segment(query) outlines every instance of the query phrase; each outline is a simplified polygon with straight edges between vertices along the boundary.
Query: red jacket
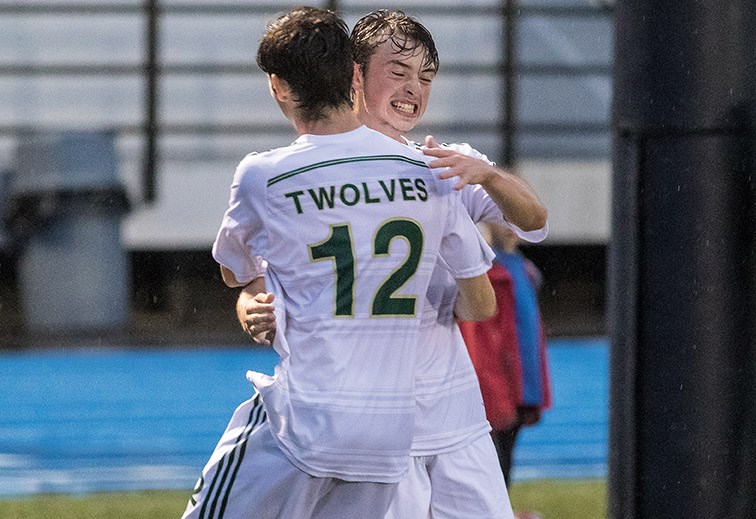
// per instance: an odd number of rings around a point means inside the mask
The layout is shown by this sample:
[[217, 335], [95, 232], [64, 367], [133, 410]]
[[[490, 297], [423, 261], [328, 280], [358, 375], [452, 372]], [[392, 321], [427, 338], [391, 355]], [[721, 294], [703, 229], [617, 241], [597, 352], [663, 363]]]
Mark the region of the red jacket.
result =
[[[512, 282], [508, 270], [495, 261], [488, 274], [496, 294], [497, 314], [489, 320], [480, 322], [458, 322], [479, 380], [487, 418], [494, 430], [502, 430], [512, 427], [517, 421], [517, 408], [522, 402], [522, 371], [514, 313], [514, 296]], [[539, 348], [543, 396], [540, 408], [545, 409], [551, 406], [550, 379], [547, 366], [545, 333], [541, 324], [540, 331], [540, 344]]]

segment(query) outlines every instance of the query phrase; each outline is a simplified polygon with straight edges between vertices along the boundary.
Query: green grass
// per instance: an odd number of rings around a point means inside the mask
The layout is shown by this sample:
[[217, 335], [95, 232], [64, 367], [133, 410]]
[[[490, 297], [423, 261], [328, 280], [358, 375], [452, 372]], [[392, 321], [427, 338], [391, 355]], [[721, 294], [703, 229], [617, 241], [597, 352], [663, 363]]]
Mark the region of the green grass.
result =
[[115, 493], [96, 493], [79, 496], [73, 495], [40, 495], [14, 500], [0, 500], [0, 519], [93, 519], [97, 518], [120, 519], [179, 519], [185, 508], [191, 491], [154, 491]]
[[606, 482], [602, 478], [593, 480], [546, 480], [520, 483], [514, 482], [510, 491], [510, 497], [514, 511], [537, 511], [546, 519], [605, 519], [607, 515]]
[[[162, 519], [179, 518], [185, 507], [191, 490], [181, 491], [154, 491], [119, 493], [97, 493], [80, 496], [62, 495], [40, 495], [15, 499], [0, 499], [0, 519]], [[532, 482], [514, 483], [510, 492], [514, 510], [535, 510], [541, 513], [545, 519], [606, 519], [606, 489], [604, 480], [546, 480]]]

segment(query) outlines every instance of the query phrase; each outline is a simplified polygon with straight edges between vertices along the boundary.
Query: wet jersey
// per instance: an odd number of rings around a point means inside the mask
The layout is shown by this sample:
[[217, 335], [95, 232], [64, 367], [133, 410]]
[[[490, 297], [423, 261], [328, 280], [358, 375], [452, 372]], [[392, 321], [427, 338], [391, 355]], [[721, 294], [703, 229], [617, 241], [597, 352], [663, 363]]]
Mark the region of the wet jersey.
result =
[[[457, 290], [454, 281], [440, 264], [433, 273], [427, 296], [416, 364], [416, 410], [415, 435], [412, 446], [412, 456], [427, 456], [452, 451], [470, 443], [490, 430], [477, 377], [464, 341], [453, 314]], [[480, 185], [467, 185], [460, 192], [462, 202], [474, 223], [487, 222], [511, 227], [522, 239], [531, 242], [539, 242], [547, 236], [548, 228], [527, 232], [506, 221], [497, 205]], [[466, 144], [443, 144], [442, 146], [476, 158], [488, 161], [487, 157]], [[408, 143], [411, 147], [420, 148], [416, 143]]]
[[273, 434], [292, 463], [311, 475], [357, 481], [397, 482], [407, 470], [415, 420], [415, 363], [422, 316], [432, 272], [440, 263], [451, 278], [472, 278], [488, 271], [493, 254], [474, 226], [450, 183], [438, 180], [426, 163], [432, 159], [365, 127], [338, 135], [303, 135], [290, 146], [246, 157], [237, 169], [232, 186], [230, 203], [213, 247], [213, 256], [243, 283], [251, 280], [259, 268], [255, 255], [267, 259], [266, 286], [276, 294], [277, 331], [274, 346], [282, 357], [273, 376], [250, 372], [249, 377], [261, 393]]

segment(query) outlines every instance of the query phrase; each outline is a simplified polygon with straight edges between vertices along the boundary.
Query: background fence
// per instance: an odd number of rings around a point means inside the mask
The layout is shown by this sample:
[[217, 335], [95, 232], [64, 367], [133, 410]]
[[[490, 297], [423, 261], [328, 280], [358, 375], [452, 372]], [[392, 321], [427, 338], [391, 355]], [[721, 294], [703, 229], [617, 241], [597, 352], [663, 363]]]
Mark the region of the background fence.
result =
[[[255, 49], [267, 21], [301, 1], [250, 2], [246, 0], [55, 0], [0, 3], [0, 145], [0, 183], [12, 175], [17, 146], [27, 133], [41, 129], [107, 129], [116, 135], [120, 172], [134, 207], [123, 223], [123, 239], [132, 256], [135, 311], [171, 308], [174, 315], [197, 314], [196, 305], [180, 303], [183, 293], [196, 291], [195, 280], [216, 267], [206, 258], [226, 202], [231, 172], [244, 154], [286, 144], [294, 138], [291, 129], [268, 94], [265, 76], [254, 64]], [[350, 24], [375, 8], [401, 9], [420, 19], [435, 36], [442, 62], [423, 124], [408, 136], [420, 141], [429, 132], [448, 142], [468, 142], [501, 164], [513, 165], [534, 186], [550, 211], [551, 236], [546, 244], [528, 251], [546, 273], [545, 312], [556, 328], [567, 330], [575, 314], [588, 315], [589, 331], [602, 331], [604, 252], [609, 230], [612, 9], [606, 3], [588, 0], [471, 0], [462, 5], [451, 0], [380, 3], [363, 0], [335, 0], [310, 3], [337, 9]], [[13, 251], [0, 228], [0, 273], [4, 287], [0, 316], [15, 319]]]

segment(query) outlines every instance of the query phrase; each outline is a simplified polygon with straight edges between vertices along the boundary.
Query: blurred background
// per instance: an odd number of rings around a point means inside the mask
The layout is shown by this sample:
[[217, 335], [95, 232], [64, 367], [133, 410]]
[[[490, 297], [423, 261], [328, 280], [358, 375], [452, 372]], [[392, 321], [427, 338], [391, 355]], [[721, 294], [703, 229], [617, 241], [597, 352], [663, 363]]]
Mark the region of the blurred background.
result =
[[[548, 336], [555, 405], [537, 426], [523, 431], [514, 454], [514, 479], [593, 478], [601, 488], [589, 508], [547, 518], [602, 517], [607, 474], [612, 517], [753, 517], [756, 457], [754, 310], [756, 212], [753, 182], [755, 51], [751, 43], [756, 9], [752, 1], [681, 0], [674, 2], [591, 0], [411, 0], [383, 3], [366, 0], [312, 0], [309, 4], [338, 10], [350, 25], [374, 8], [400, 9], [421, 20], [436, 38], [441, 64], [424, 120], [408, 137], [420, 141], [429, 133], [442, 142], [466, 142], [529, 181], [549, 210], [550, 236], [542, 243], [521, 248], [543, 273], [540, 304]], [[190, 488], [233, 408], [250, 394], [245, 369], [271, 370], [276, 360], [268, 349], [250, 348], [233, 315], [236, 291], [224, 288], [209, 250], [226, 206], [233, 169], [245, 154], [291, 143], [295, 135], [268, 94], [265, 76], [255, 65], [255, 52], [266, 22], [302, 0], [1, 0], [0, 5], [0, 451], [0, 495], [116, 489]], [[537, 506], [554, 491], [537, 489]], [[572, 489], [563, 502], [577, 503]], [[607, 269], [611, 296], [607, 313]]]
[[[5, 1], [0, 4], [0, 213], [0, 346], [7, 348], [90, 343], [169, 344], [243, 343], [245, 339], [235, 324], [233, 306], [237, 292], [224, 289], [209, 251], [227, 202], [233, 168], [246, 153], [288, 144], [295, 136], [268, 93], [265, 77], [253, 61], [266, 21], [302, 1], [194, 0], [93, 0]], [[420, 19], [436, 38], [441, 64], [424, 121], [409, 137], [419, 141], [428, 133], [446, 142], [468, 142], [499, 164], [512, 167], [533, 186], [549, 210], [550, 236], [543, 244], [524, 246], [523, 251], [543, 271], [542, 310], [550, 337], [604, 335], [605, 261], [610, 229], [612, 51], [613, 33], [611, 1], [588, 0], [470, 0], [462, 4], [449, 0], [378, 3], [364, 0], [335, 0], [310, 4], [338, 9], [350, 25], [366, 12], [378, 8], [398, 8]]]
[[[250, 388], [243, 375], [247, 368], [271, 371], [276, 359], [270, 350], [250, 348], [234, 317], [237, 291], [224, 288], [210, 250], [227, 203], [233, 169], [247, 153], [289, 144], [296, 136], [269, 95], [265, 77], [255, 64], [256, 48], [266, 23], [301, 0], [2, 0], [0, 8], [0, 306], [0, 496], [116, 490], [190, 489], [235, 405], [249, 396]], [[610, 233], [613, 10], [610, 0], [449, 0], [390, 2], [336, 0], [307, 3], [339, 10], [350, 26], [364, 14], [378, 8], [400, 9], [422, 21], [435, 37], [441, 62], [423, 123], [407, 137], [420, 141], [429, 133], [443, 142], [467, 142], [499, 164], [513, 169], [534, 187], [549, 211], [550, 236], [542, 243], [521, 248], [544, 274], [539, 299], [548, 336], [555, 404], [538, 426], [522, 432], [515, 454], [514, 479], [603, 478], [607, 475], [609, 377], [605, 317], [606, 252]]]

